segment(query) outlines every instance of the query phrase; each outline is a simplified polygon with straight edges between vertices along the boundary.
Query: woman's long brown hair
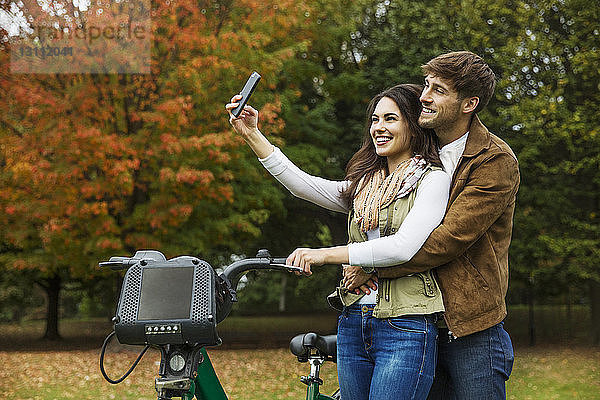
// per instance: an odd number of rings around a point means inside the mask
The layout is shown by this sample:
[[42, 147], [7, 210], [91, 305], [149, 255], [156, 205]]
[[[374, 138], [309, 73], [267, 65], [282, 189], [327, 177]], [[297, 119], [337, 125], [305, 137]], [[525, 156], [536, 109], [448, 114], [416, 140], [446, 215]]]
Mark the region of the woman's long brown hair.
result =
[[346, 166], [346, 177], [351, 183], [347, 189], [341, 193], [342, 198], [351, 206], [355, 195], [361, 190], [358, 186], [362, 178], [366, 176], [365, 183], [377, 171], [381, 169], [387, 170], [387, 158], [377, 154], [370, 132], [371, 121], [372, 115], [379, 101], [385, 97], [392, 99], [397, 105], [403, 118], [407, 123], [410, 133], [410, 147], [413, 154], [421, 155], [429, 163], [438, 167], [442, 166], [438, 152], [438, 139], [433, 130], [420, 127], [417, 122], [421, 111], [421, 104], [419, 99], [423, 86], [414, 84], [400, 84], [387, 89], [375, 96], [370, 102], [367, 108], [365, 130], [362, 147], [355, 153]]

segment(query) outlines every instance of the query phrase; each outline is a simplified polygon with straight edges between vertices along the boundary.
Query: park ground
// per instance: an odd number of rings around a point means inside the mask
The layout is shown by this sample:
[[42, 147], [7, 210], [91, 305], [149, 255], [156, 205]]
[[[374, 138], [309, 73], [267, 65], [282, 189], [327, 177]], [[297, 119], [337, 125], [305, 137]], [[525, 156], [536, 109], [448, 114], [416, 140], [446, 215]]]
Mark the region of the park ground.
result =
[[[38, 339], [43, 331], [43, 324], [38, 321], [19, 324], [0, 324], [0, 393], [8, 399], [94, 399], [155, 400], [154, 379], [158, 370], [159, 354], [153, 350], [149, 351], [131, 376], [119, 385], [111, 385], [103, 380], [98, 367], [99, 351], [103, 336], [111, 330], [110, 324], [100, 320], [85, 321], [63, 321], [61, 328], [64, 340], [59, 342], [45, 342]], [[303, 316], [275, 317], [231, 317], [220, 326], [225, 345], [209, 351], [210, 357], [227, 393], [231, 399], [304, 399], [304, 385], [300, 383], [299, 376], [308, 374], [309, 366], [298, 362], [285, 346], [293, 332], [310, 331], [330, 331], [335, 325], [335, 315], [319, 318]], [[543, 317], [560, 316], [560, 310], [554, 309], [540, 314], [538, 328], [541, 332], [536, 346], [529, 346], [523, 335], [527, 325], [507, 320], [508, 329], [515, 338], [515, 362], [513, 372], [507, 385], [508, 399], [600, 399], [600, 347], [590, 346], [575, 334], [583, 328], [576, 323], [562, 324], [563, 328], [549, 332], [547, 324], [557, 325]], [[106, 370], [113, 379], [122, 374], [135, 358], [138, 349], [113, 343], [109, 347], [106, 362]], [[332, 392], [336, 385], [335, 365], [330, 363], [323, 367], [322, 374], [325, 384], [321, 387], [324, 393]], [[575, 321], [582, 321], [577, 317], [578, 310], [574, 310]]]

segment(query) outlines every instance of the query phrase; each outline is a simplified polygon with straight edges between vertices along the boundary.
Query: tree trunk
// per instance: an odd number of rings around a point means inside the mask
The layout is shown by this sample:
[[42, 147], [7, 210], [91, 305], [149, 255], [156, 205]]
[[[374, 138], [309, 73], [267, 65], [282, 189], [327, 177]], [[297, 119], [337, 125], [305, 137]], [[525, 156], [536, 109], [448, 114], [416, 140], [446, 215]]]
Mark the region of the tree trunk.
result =
[[61, 287], [61, 278], [57, 275], [53, 276], [53, 277], [46, 279], [42, 286], [46, 292], [47, 298], [46, 330], [43, 338], [50, 340], [60, 340], [61, 338], [58, 331], [59, 309], [59, 298]]
[[529, 346], [535, 346], [536, 342], [535, 316], [534, 313], [534, 280], [533, 276], [530, 276], [528, 282], [529, 289], [528, 292], [528, 304], [529, 316], [528, 320], [529, 334]]
[[282, 277], [281, 284], [281, 288], [279, 302], [279, 312], [285, 312], [286, 308], [286, 296], [287, 278], [288, 274], [283, 274]]
[[574, 333], [572, 328], [573, 324], [572, 307], [572, 290], [570, 286], [567, 289], [567, 311], [566, 309], [567, 315], [566, 314], [567, 322], [567, 340], [572, 340], [574, 337]]
[[600, 324], [597, 323], [600, 319], [600, 282], [594, 280], [590, 280], [589, 289], [590, 287], [590, 297], [591, 319], [591, 334], [592, 342], [595, 346], [600, 344]]

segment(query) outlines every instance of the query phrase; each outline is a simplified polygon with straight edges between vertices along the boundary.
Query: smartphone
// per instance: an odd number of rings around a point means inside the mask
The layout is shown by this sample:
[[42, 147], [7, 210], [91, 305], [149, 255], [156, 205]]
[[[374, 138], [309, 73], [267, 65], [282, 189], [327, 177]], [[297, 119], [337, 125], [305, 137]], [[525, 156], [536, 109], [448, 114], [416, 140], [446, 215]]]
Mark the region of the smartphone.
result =
[[239, 102], [238, 106], [232, 110], [232, 114], [237, 118], [238, 118], [244, 108], [257, 85], [261, 78], [261, 75], [254, 71], [250, 76], [240, 93], [242, 95], [242, 99]]

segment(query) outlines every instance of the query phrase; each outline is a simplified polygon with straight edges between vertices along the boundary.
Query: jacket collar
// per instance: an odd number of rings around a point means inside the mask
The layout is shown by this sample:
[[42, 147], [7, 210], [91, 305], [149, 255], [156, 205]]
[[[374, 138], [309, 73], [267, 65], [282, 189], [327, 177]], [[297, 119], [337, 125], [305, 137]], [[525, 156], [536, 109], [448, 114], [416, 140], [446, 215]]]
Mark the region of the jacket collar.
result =
[[463, 154], [463, 157], [473, 157], [477, 155], [483, 151], [489, 148], [491, 143], [491, 135], [487, 128], [482, 123], [477, 115], [474, 115], [470, 126], [469, 133]]

